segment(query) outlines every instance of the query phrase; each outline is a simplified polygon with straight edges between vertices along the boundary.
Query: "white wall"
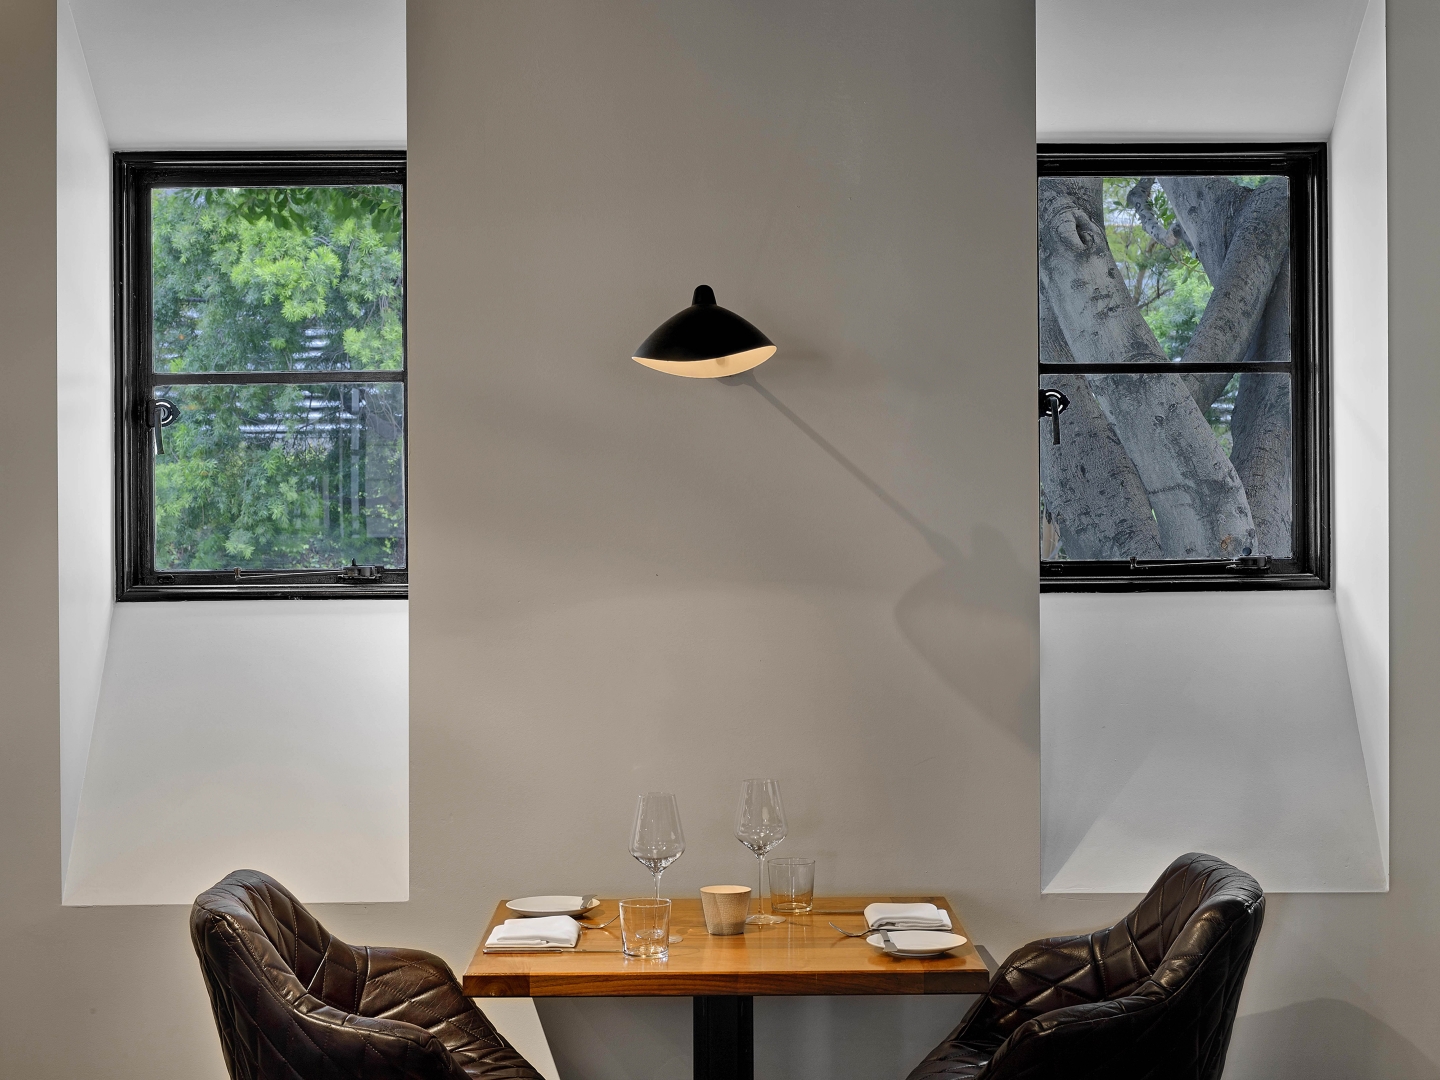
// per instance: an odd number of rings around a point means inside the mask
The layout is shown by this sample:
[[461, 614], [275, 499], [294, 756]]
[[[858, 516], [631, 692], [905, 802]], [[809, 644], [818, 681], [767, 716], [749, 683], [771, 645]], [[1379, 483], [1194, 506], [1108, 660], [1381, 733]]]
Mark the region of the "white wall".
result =
[[1155, 140], [1262, 140], [1325, 139], [1331, 131], [1366, 0], [1037, 0], [1037, 127], [1040, 141]]
[[[1436, 1025], [1436, 1002], [1440, 1000], [1440, 829], [1440, 788], [1435, 781], [1440, 742], [1434, 707], [1440, 684], [1440, 589], [1431, 569], [1440, 514], [1440, 429], [1433, 411], [1440, 394], [1440, 304], [1440, 265], [1433, 256], [1440, 243], [1440, 217], [1432, 194], [1440, 166], [1440, 8], [1430, 0], [1386, 0], [1385, 96], [1388, 316], [1389, 501], [1390, 799], [1390, 891], [1386, 894], [1275, 897], [1269, 907], [1232, 1042], [1230, 1076], [1245, 1080], [1440, 1079], [1440, 1025]], [[1356, 55], [1357, 75], [1376, 64], [1373, 52], [1367, 61]]]
[[252, 601], [248, 602], [132, 603], [117, 605], [78, 823], [63, 894], [65, 904], [186, 904], [233, 868], [250, 867], [271, 873], [307, 901], [400, 901], [408, 898], [407, 618], [404, 601]]
[[112, 374], [110, 329], [110, 152], [69, 5], [57, 3], [56, 112], [57, 404], [54, 440], [57, 448], [60, 580], [59, 585], [61, 793], [61, 867], [68, 863], [105, 659], [113, 602], [112, 493]]
[[1381, 850], [1388, 862], [1389, 826], [1389, 573], [1388, 280], [1385, 49], [1385, 0], [1371, 0], [1358, 38], [1331, 140], [1333, 293], [1332, 297], [1335, 593], [1347, 665]]
[[404, 147], [405, 143], [405, 0], [105, 0], [71, 0], [112, 147], [126, 150]]
[[[309, 901], [397, 901], [407, 896], [407, 628], [404, 602], [113, 604], [109, 193], [111, 144], [135, 147], [404, 145], [404, 5], [393, 0], [255, 5], [132, 0], [120, 4], [75, 0], [79, 37], [68, 5], [60, 3], [57, 107], [60, 583], [63, 897], [68, 905], [185, 903], [228, 871], [246, 864], [273, 872]], [[347, 59], [339, 66], [309, 62], [321, 46]]]
[[[1335, 246], [1331, 277], [1335, 297], [1334, 594], [1312, 597], [1243, 593], [1041, 597], [1044, 879], [1047, 892], [1140, 891], [1157, 850], [1167, 844], [1231, 854], [1270, 891], [1384, 891], [1388, 864], [1388, 654], [1384, 631], [1388, 601], [1384, 294], [1384, 177], [1383, 8], [1366, 15], [1364, 2], [1241, 4], [1228, 0], [1146, 7], [1142, 20], [1135, 0], [1093, 0], [1065, 5], [1043, 0], [1039, 9], [1039, 123], [1054, 139], [1085, 139], [1100, 130], [1123, 139], [1323, 138], [1344, 101], [1332, 199]], [[1136, 27], [1133, 45], [1143, 55], [1183, 42], [1197, 56], [1205, 56], [1215, 93], [1196, 94], [1188, 80], [1167, 80], [1158, 94], [1126, 95], [1078, 64], [1106, 42], [1115, 26]], [[1254, 79], [1235, 79], [1236, 64], [1256, 73]]]
[[1387, 886], [1332, 593], [1235, 593], [1046, 595], [1042, 603], [1042, 882], [1050, 892], [1145, 892], [1154, 881], [1153, 867], [1186, 850], [1207, 851], [1249, 870], [1269, 892], [1375, 891]]

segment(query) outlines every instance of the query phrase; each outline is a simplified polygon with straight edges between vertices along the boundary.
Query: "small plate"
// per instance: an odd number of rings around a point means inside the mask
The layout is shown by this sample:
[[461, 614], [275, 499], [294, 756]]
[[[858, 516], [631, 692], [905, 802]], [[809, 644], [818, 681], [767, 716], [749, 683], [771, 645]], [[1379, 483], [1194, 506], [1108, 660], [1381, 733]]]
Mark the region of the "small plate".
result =
[[[923, 958], [940, 956], [966, 943], [967, 938], [949, 932], [918, 930], [889, 931], [889, 936], [897, 951], [897, 955], [907, 958]], [[885, 951], [879, 933], [866, 937], [866, 942], [881, 951]]]
[[521, 916], [540, 917], [562, 915], [576, 916], [600, 906], [600, 900], [594, 900], [586, 907], [581, 906], [582, 896], [547, 895], [524, 897], [509, 901], [504, 905], [510, 910]]

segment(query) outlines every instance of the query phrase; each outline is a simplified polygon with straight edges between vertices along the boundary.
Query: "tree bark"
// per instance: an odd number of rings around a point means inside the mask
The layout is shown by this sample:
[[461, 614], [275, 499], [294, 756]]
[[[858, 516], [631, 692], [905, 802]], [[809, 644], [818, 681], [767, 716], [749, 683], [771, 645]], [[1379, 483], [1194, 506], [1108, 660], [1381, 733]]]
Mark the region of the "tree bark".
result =
[[[1166, 177], [1160, 181], [1178, 217], [1196, 244], [1196, 253], [1213, 282], [1229, 272], [1231, 282], [1248, 281], [1252, 287], [1268, 276], [1270, 281], [1261, 317], [1245, 341], [1244, 360], [1282, 364], [1290, 362], [1289, 179], [1275, 176], [1253, 191], [1227, 179], [1216, 177]], [[1257, 552], [1285, 558], [1293, 553], [1292, 405], [1290, 379], [1280, 374], [1249, 373], [1242, 375], [1231, 421], [1232, 444], [1231, 459], [1244, 485], [1257, 531]], [[1204, 402], [1212, 387], [1201, 383], [1207, 376], [1189, 376], [1197, 401], [1206, 409], [1224, 387], [1223, 381]], [[1198, 340], [1212, 309], [1221, 298], [1217, 287], [1195, 336]], [[1193, 341], [1185, 359], [1197, 359]], [[1254, 305], [1252, 291], [1242, 300], [1245, 306]]]
[[[1092, 560], [1154, 559], [1161, 557], [1160, 533], [1138, 472], [1094, 398], [1084, 376], [1067, 374], [1042, 376], [1042, 386], [1057, 388], [1071, 401], [1061, 418], [1062, 444], [1055, 446], [1049, 421], [1040, 423], [1040, 472], [1045, 507], [1059, 532], [1066, 558]], [[1044, 363], [1071, 363], [1074, 359], [1042, 291], [1040, 306], [1040, 358]]]
[[1230, 243], [1236, 220], [1250, 198], [1251, 190], [1224, 177], [1205, 176], [1159, 177], [1162, 189], [1189, 239], [1192, 248], [1212, 282], [1218, 278]]
[[[1160, 184], [1194, 252], [1212, 283], [1218, 278], [1224, 263], [1235, 221], [1250, 196], [1250, 190], [1223, 177], [1187, 176], [1183, 177], [1160, 177]], [[1226, 373], [1190, 374], [1183, 377], [1202, 412], [1207, 411], [1228, 385], [1231, 375]]]
[[1168, 248], [1173, 248], [1185, 239], [1183, 230], [1178, 221], [1167, 229], [1155, 213], [1150, 196], [1155, 181], [1154, 177], [1140, 177], [1127, 194], [1126, 204], [1136, 215], [1143, 229], [1151, 238]]
[[[1242, 483], [1185, 383], [1178, 375], [1092, 375], [1085, 377], [1097, 402], [1135, 466], [1154, 510], [1164, 558], [1231, 557], [1255, 548], [1256, 532]], [[1039, 182], [1040, 270], [1045, 295], [1074, 358], [1083, 362], [1164, 362], [1168, 361], [1126, 289], [1106, 241], [1100, 178], [1043, 178]]]
[[[1231, 458], [1247, 492], [1257, 531], [1257, 552], [1288, 559], [1293, 553], [1292, 393], [1289, 374], [1247, 373], [1241, 375], [1235, 409], [1231, 421], [1232, 443]], [[1256, 360], [1286, 364], [1291, 357], [1289, 264], [1288, 255], [1274, 286], [1256, 342]]]
[[1181, 376], [1183, 382], [1190, 391], [1203, 414], [1214, 404], [1231, 380], [1233, 373], [1225, 372], [1223, 373], [1190, 373]]
[[1230, 218], [1231, 235], [1217, 274], [1205, 266], [1214, 289], [1184, 357], [1186, 362], [1232, 364], [1244, 360], [1250, 351], [1281, 265], [1288, 253], [1289, 223], [1288, 177], [1272, 177], [1252, 192], [1239, 211]]

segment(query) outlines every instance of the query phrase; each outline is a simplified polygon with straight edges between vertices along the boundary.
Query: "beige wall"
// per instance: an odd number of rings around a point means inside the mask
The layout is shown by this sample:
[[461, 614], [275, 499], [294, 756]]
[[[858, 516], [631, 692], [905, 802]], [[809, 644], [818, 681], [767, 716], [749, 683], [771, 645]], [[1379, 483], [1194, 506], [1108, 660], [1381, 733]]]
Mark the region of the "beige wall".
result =
[[[412, 922], [453, 957], [473, 947], [477, 914], [497, 897], [556, 889], [644, 890], [646, 874], [624, 851], [635, 794], [654, 787], [678, 792], [691, 848], [665, 878], [670, 891], [754, 877], [754, 862], [729, 833], [739, 779], [780, 777], [794, 828], [781, 853], [817, 855], [821, 889], [941, 889], [960, 901], [981, 939], [1002, 952], [1039, 926], [1088, 920], [1089, 904], [1039, 899], [1033, 372], [1033, 19], [1025, 4], [608, 2], [411, 3], [408, 35], [412, 412]], [[761, 1004], [759, 1057], [768, 1076], [893, 1074], [954, 1021], [957, 1004], [903, 1011], [883, 1003]], [[688, 1075], [688, 1001], [616, 1010], [603, 1004], [541, 1004], [562, 1073], [573, 1076]], [[634, 346], [705, 281], [780, 346], [753, 386], [670, 378], [630, 362]], [[774, 1029], [807, 1008], [803, 1042]]]
[[[1127, 903], [1040, 898], [1034, 564], [1032, 18], [1021, 3], [412, 2], [410, 14], [415, 580], [412, 604], [411, 902], [321, 910], [343, 936], [432, 947], [462, 964], [494, 898], [536, 888], [641, 890], [645, 877], [622, 851], [633, 793], [658, 784], [680, 792], [692, 849], [666, 876], [674, 892], [752, 870], [728, 829], [735, 781], [760, 772], [783, 779], [796, 829], [782, 851], [819, 855], [822, 887], [944, 889], [996, 954], [1046, 931], [1101, 924]], [[1427, 0], [1390, 0], [1393, 549], [1392, 892], [1381, 896], [1275, 896], [1238, 1024], [1231, 1076], [1416, 1078], [1440, 1076], [1440, 885], [1437, 600], [1432, 555], [1439, 467], [1440, 219], [1430, 190], [1440, 170], [1440, 12]], [[0, 1077], [219, 1077], [221, 1060], [180, 908], [60, 909], [54, 447], [51, 410], [11, 407], [0, 430], [0, 494], [10, 572], [0, 598], [0, 956]], [[54, 6], [41, 0], [0, 0], [1, 358], [11, 405], [54, 394]], [[858, 1000], [761, 1004], [761, 1076], [900, 1076], [958, 1006]], [[628, 351], [703, 280], [781, 345], [755, 386], [687, 383], [631, 365]], [[566, 1078], [685, 1075], [689, 1012], [677, 1004], [556, 1004], [544, 1010]]]

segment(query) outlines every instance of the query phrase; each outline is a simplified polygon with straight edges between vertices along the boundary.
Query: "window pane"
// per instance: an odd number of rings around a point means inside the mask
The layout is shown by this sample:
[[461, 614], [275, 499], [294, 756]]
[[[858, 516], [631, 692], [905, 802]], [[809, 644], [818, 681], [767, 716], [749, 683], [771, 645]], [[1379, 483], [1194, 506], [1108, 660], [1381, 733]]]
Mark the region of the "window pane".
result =
[[179, 419], [163, 429], [164, 454], [154, 457], [156, 570], [333, 568], [351, 563], [406, 567], [406, 526], [404, 510], [404, 387], [395, 383], [350, 385], [221, 385], [157, 387], [156, 394], [178, 405]]
[[199, 187], [152, 190], [153, 368], [158, 372], [382, 370], [403, 368], [402, 191], [398, 186], [227, 188]]
[[[1075, 360], [1082, 363], [1182, 360], [1195, 363], [1290, 362], [1289, 180], [1280, 176], [1106, 177], [1043, 177], [1039, 182], [1042, 296], [1063, 328]], [[1103, 221], [1103, 237], [1090, 227]]]
[[1293, 492], [1291, 380], [1288, 374], [1247, 372], [1239, 374], [1043, 375], [1039, 385], [1064, 392], [1070, 404], [1060, 417], [1061, 444], [1056, 447], [1049, 418], [1040, 425], [1042, 560], [1210, 559], [1257, 553], [1285, 559], [1292, 556]]

